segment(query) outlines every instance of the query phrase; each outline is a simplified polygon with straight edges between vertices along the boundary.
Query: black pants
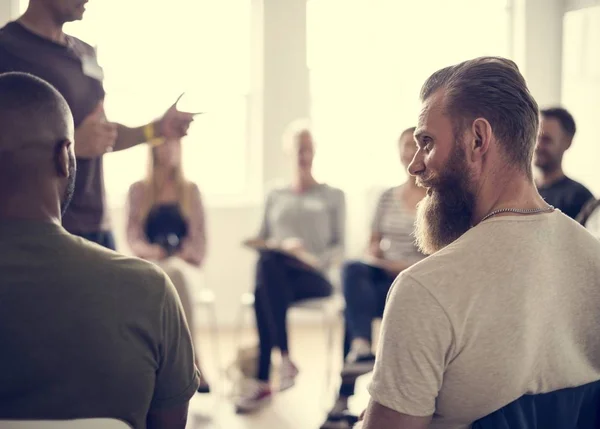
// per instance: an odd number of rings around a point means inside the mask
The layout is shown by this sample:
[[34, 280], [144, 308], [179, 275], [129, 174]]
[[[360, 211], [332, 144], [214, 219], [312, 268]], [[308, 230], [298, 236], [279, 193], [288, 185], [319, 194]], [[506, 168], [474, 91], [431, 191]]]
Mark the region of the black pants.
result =
[[[351, 343], [354, 338], [359, 337], [371, 341], [372, 323], [374, 318], [382, 317], [387, 295], [394, 280], [395, 276], [382, 269], [359, 262], [349, 262], [344, 266], [342, 274], [342, 281], [346, 305], [345, 314], [344, 359], [349, 352]], [[342, 380], [339, 395], [348, 397], [354, 395], [355, 379]]]
[[332, 292], [332, 286], [323, 275], [301, 264], [294, 258], [278, 252], [263, 251], [258, 259], [256, 271], [255, 310], [259, 341], [259, 357], [257, 378], [262, 381], [268, 381], [269, 377], [271, 360], [271, 352], [274, 347], [279, 348], [282, 353], [288, 352], [288, 343], [286, 323], [287, 311], [291, 304], [306, 299], [330, 296]]
[[111, 250], [116, 250], [116, 246], [114, 238], [113, 233], [109, 231], [97, 231], [99, 232], [85, 233], [72, 233], [89, 241], [96, 243], [102, 246]]

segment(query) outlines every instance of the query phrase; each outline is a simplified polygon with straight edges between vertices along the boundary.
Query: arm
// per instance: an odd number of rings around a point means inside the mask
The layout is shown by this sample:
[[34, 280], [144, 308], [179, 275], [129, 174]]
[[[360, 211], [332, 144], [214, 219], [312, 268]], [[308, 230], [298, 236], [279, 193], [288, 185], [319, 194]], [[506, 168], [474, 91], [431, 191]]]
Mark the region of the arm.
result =
[[261, 240], [266, 241], [269, 239], [271, 234], [269, 222], [269, 215], [274, 197], [271, 191], [267, 196], [265, 201], [263, 215], [260, 227], [257, 238]]
[[[118, 151], [125, 150], [140, 144], [147, 142], [148, 138], [147, 138], [144, 130], [146, 126], [137, 127], [133, 128], [128, 127], [121, 124], [116, 124], [117, 128], [117, 136], [114, 147], [113, 146], [113, 151]], [[157, 129], [156, 123], [151, 123], [154, 129]]]
[[179, 139], [187, 135], [188, 129], [195, 115], [187, 112], [180, 112], [177, 108], [177, 104], [183, 93], [177, 100], [166, 112], [163, 117], [142, 127], [130, 128], [123, 125], [117, 124], [117, 135], [113, 151], [125, 150], [141, 143], [157, 141], [160, 142], [163, 138], [172, 139]]
[[431, 420], [431, 416], [423, 417], [417, 417], [397, 412], [378, 403], [371, 400], [365, 413], [364, 420], [361, 427], [360, 424], [354, 428], [371, 429], [389, 428], [400, 429], [427, 429]]
[[266, 247], [271, 234], [269, 222], [269, 214], [271, 209], [273, 198], [273, 190], [266, 196], [263, 212], [263, 214], [260, 226], [259, 231], [256, 237], [249, 239], [243, 241], [243, 245], [251, 248], [260, 249]]
[[179, 256], [187, 262], [198, 267], [202, 265], [206, 252], [206, 240], [205, 213], [200, 192], [196, 184], [190, 184], [190, 190], [191, 210], [188, 231], [188, 236], [184, 239]]
[[430, 292], [408, 275], [402, 273], [392, 286], [386, 306], [372, 383], [368, 386], [372, 400], [365, 415], [363, 429], [375, 429], [392, 428], [413, 429], [426, 427], [435, 411], [436, 400], [442, 385], [445, 369], [454, 354], [454, 331], [444, 309]]
[[327, 249], [319, 258], [321, 267], [328, 267], [332, 265], [341, 262], [344, 256], [345, 248], [346, 213], [345, 196], [342, 190], [336, 190], [336, 195], [333, 207], [333, 230], [332, 239]]
[[131, 186], [128, 193], [127, 206], [127, 223], [126, 232], [128, 244], [134, 255], [140, 258], [147, 259], [158, 260], [164, 258], [164, 252], [159, 246], [153, 245], [147, 241], [143, 228], [144, 220], [141, 213], [144, 203], [144, 182], [137, 182]]
[[161, 273], [161, 280], [165, 286], [162, 308], [158, 311], [156, 317], [160, 317], [160, 331], [156, 349], [158, 353], [154, 392], [147, 418], [148, 428], [157, 429], [185, 429], [187, 417], [188, 404], [199, 385], [199, 373], [195, 366], [194, 352], [191, 337], [181, 304], [174, 286], [165, 273]]
[[150, 410], [150, 411], [147, 417], [147, 429], [185, 429], [187, 420], [189, 401], [187, 403], [173, 407], [159, 410]]
[[378, 200], [374, 215], [371, 224], [371, 235], [369, 241], [369, 246], [367, 250], [368, 254], [373, 257], [380, 259], [384, 256], [380, 246], [381, 241], [382, 237], [381, 230], [381, 225], [382, 219], [385, 203], [390, 194], [390, 189], [381, 194]]

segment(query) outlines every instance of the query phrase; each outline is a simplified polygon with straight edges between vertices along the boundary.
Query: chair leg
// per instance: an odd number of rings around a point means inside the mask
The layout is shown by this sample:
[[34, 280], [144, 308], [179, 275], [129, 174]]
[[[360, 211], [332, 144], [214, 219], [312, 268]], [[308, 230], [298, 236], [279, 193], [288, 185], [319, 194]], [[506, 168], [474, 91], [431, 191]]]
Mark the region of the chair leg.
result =
[[243, 332], [245, 315], [247, 308], [242, 302], [237, 315], [237, 320], [235, 324], [235, 335], [236, 345], [238, 348], [241, 347], [242, 333]]
[[207, 314], [209, 319], [209, 328], [212, 342], [213, 356], [218, 371], [219, 377], [219, 391], [224, 393], [224, 378], [223, 374], [224, 372], [224, 368], [222, 368], [221, 355], [219, 336], [218, 322], [216, 308], [215, 303], [210, 303], [207, 309], [208, 310]]
[[335, 323], [334, 318], [324, 312], [324, 321], [327, 334], [327, 359], [325, 381], [325, 390], [326, 394], [328, 393], [331, 385], [332, 373], [332, 363], [334, 356], [334, 335]]

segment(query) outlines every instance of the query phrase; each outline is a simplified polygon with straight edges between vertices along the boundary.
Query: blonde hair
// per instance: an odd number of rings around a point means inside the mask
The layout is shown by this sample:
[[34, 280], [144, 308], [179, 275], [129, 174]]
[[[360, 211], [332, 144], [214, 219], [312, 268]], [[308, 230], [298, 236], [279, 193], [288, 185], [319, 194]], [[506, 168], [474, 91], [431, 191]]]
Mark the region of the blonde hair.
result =
[[315, 147], [314, 134], [312, 125], [309, 119], [297, 119], [289, 124], [284, 131], [282, 138], [282, 141], [284, 153], [288, 154], [292, 152], [294, 148], [297, 143], [297, 139], [301, 134], [305, 133], [309, 133], [312, 138], [313, 148]]
[[[149, 145], [149, 149], [146, 178], [144, 180], [145, 189], [144, 198], [140, 211], [142, 219], [146, 219], [150, 211], [156, 202], [156, 197], [160, 191], [161, 185], [158, 180], [155, 168], [156, 158], [156, 147]], [[175, 170], [175, 177], [177, 197], [177, 204], [184, 218], [189, 220], [191, 213], [191, 189], [190, 182], [186, 181], [181, 162]]]

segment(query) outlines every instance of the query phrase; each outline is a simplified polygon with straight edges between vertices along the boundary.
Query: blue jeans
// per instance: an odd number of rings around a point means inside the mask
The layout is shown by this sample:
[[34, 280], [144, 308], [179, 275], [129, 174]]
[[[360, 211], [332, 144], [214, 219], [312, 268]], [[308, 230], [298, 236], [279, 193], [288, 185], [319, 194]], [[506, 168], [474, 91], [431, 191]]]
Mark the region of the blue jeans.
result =
[[[358, 261], [352, 261], [345, 264], [342, 273], [343, 290], [346, 303], [345, 315], [344, 358], [349, 352], [351, 343], [354, 338], [363, 338], [371, 342], [372, 338], [372, 323], [375, 318], [382, 317], [385, 304], [389, 290], [396, 276], [389, 273], [383, 269], [371, 266]], [[355, 380], [342, 380], [339, 396], [349, 397], [354, 394]]]
[[116, 250], [116, 246], [113, 233], [109, 231], [97, 231], [99, 232], [85, 233], [72, 233], [75, 235], [100, 245], [111, 250]]
[[358, 338], [364, 338], [370, 342], [372, 338], [372, 320], [382, 316], [388, 292], [396, 276], [380, 268], [375, 267], [356, 261], [345, 263], [342, 274], [343, 291], [346, 303], [345, 315], [351, 339]]

